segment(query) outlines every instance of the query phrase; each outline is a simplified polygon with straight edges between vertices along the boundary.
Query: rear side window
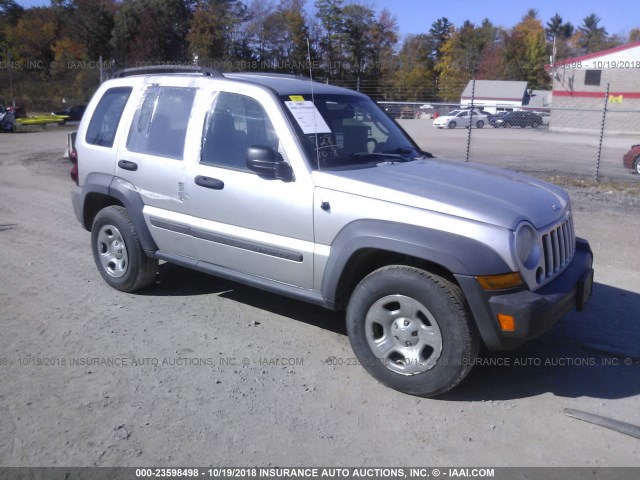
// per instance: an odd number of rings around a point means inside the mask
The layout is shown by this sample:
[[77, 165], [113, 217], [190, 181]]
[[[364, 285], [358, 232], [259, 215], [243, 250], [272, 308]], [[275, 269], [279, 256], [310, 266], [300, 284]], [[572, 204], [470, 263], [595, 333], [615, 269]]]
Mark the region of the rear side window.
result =
[[191, 111], [196, 92], [193, 88], [150, 86], [146, 91], [143, 99], [134, 116], [127, 140], [127, 147], [128, 151], [148, 154], [182, 160], [187, 129]]
[[118, 125], [124, 109], [132, 90], [130, 87], [118, 87], [107, 90], [100, 100], [93, 114], [87, 130], [85, 139], [88, 144], [112, 148]]

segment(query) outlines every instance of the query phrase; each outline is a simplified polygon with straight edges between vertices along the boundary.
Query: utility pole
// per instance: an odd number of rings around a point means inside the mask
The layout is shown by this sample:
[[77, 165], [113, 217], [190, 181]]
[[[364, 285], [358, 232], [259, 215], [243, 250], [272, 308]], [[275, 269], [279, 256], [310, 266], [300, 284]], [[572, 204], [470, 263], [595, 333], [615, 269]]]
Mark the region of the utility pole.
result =
[[10, 90], [10, 94], [12, 101], [12, 105], [15, 110], [16, 103], [15, 105], [15, 99], [13, 90], [12, 79], [12, 75], [13, 63], [12, 59], [11, 52], [7, 52], [7, 56], [9, 65], [9, 78]]

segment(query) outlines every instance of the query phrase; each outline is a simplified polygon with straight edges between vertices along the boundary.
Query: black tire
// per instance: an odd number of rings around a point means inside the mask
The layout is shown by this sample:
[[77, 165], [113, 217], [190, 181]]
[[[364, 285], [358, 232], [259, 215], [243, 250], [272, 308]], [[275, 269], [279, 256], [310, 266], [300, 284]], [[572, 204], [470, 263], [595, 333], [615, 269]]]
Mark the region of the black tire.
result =
[[511, 128], [512, 124], [511, 126], [511, 123], [507, 122], [504, 122], [503, 125], [504, 128]]
[[479, 129], [483, 128], [485, 123], [483, 122], [485, 121], [479, 120], [476, 124], [476, 128], [480, 128]]
[[632, 170], [631, 172], [636, 174], [640, 174], [640, 155], [636, 157], [634, 161]]
[[[362, 280], [355, 289], [349, 301], [346, 319], [348, 336], [355, 355], [369, 373], [380, 382], [396, 390], [413, 395], [428, 397], [441, 395], [459, 384], [471, 370], [480, 348], [480, 339], [460, 288], [446, 279], [414, 267], [394, 265], [381, 268], [373, 272]], [[424, 338], [435, 339], [434, 345], [424, 346]], [[373, 350], [378, 348], [385, 352], [382, 357]], [[374, 314], [384, 310], [383, 316], [379, 317]], [[422, 331], [431, 332], [422, 337]], [[375, 322], [377, 318], [384, 318], [379, 323]], [[415, 312], [408, 316], [406, 312]], [[380, 323], [389, 323], [386, 327]]]
[[66, 120], [60, 120], [59, 122], [58, 120], [58, 125], [60, 126], [64, 126], [66, 124]]
[[120, 206], [110, 206], [101, 210], [96, 216], [92, 226], [91, 237], [92, 249], [95, 263], [103, 279], [112, 287], [123, 292], [132, 292], [143, 288], [151, 284], [155, 279], [158, 266], [158, 260], [147, 256], [143, 250], [134, 227], [125, 208]]
[[532, 128], [537, 129], [540, 125], [540, 124], [536, 122], [537, 123], [533, 123], [532, 126]]
[[454, 121], [452, 121], [448, 124], [448, 128], [451, 129], [455, 129], [457, 125], [458, 124]]

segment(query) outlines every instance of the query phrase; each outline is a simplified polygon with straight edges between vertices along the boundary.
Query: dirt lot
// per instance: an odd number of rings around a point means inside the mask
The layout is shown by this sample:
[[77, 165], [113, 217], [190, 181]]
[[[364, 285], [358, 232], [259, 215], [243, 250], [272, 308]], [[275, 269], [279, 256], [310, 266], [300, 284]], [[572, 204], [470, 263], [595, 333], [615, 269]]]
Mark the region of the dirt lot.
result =
[[[544, 128], [533, 129], [529, 128], [494, 128], [488, 126], [482, 129], [472, 129], [471, 134], [469, 160], [514, 169], [520, 171], [567, 174], [594, 179], [600, 139], [599, 133], [591, 135], [557, 132]], [[450, 159], [465, 160], [469, 129], [459, 128], [451, 130], [434, 128], [430, 119], [419, 120], [400, 120], [401, 124], [422, 147], [440, 157]], [[637, 182], [622, 165], [622, 156], [640, 139], [631, 135], [612, 135], [605, 131], [603, 138], [599, 171], [600, 176], [626, 182]]]
[[477, 367], [462, 385], [443, 399], [427, 400], [400, 394], [375, 382], [361, 367], [354, 365], [341, 315], [167, 264], [161, 267], [156, 286], [138, 294], [123, 294], [108, 287], [99, 276], [90, 253], [89, 236], [71, 214], [69, 164], [61, 157], [68, 129], [55, 127], [45, 131], [0, 136], [0, 329], [0, 466], [207, 466], [387, 465], [568, 466], [640, 466], [640, 440], [566, 417], [561, 411], [568, 406], [640, 425], [640, 219], [638, 200], [616, 192], [573, 189], [576, 231], [590, 240], [595, 253], [596, 282], [594, 296], [585, 314], [572, 313], [549, 334], [514, 353], [484, 357], [510, 365]]

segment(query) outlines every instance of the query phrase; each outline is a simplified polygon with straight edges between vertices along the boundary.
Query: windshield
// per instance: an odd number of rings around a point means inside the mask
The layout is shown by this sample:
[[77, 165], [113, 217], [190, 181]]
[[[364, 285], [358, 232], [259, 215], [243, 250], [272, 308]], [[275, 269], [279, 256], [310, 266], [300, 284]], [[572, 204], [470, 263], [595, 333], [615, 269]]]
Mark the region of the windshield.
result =
[[413, 141], [372, 101], [366, 96], [348, 95], [314, 95], [315, 105], [311, 100], [311, 95], [294, 95], [281, 97], [288, 115], [314, 167], [319, 168], [348, 167], [383, 161], [407, 161], [422, 157], [422, 153]]

